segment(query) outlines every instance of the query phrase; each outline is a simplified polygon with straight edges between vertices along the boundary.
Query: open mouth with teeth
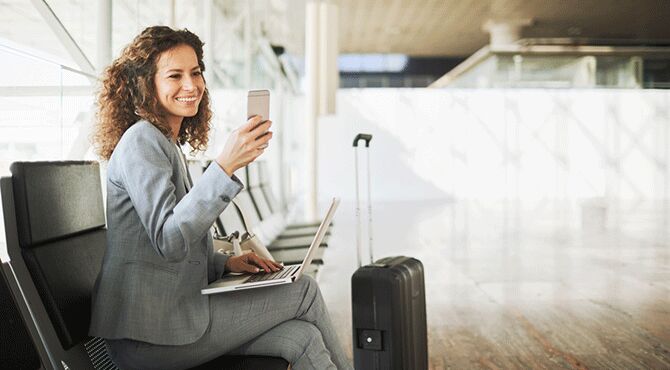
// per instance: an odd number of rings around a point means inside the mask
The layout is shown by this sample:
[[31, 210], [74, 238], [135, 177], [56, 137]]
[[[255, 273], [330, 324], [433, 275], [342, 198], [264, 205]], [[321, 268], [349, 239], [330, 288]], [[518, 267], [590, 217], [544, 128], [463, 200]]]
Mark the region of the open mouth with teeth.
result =
[[195, 102], [197, 99], [198, 98], [194, 96], [192, 97], [179, 97], [175, 98], [177, 101], [187, 103]]

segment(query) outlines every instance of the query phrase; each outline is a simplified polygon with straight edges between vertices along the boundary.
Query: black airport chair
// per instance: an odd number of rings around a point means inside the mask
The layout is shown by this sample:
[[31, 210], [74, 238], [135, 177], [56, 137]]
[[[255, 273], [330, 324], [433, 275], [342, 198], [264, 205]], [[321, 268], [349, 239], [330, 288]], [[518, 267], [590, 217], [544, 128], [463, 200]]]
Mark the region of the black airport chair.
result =
[[[259, 187], [262, 191], [268, 205], [272, 212], [286, 212], [286, 209], [282, 209], [281, 205], [276, 199], [272, 190], [267, 162], [263, 161], [258, 161], [256, 164], [259, 182]], [[314, 230], [314, 234], [320, 224], [320, 220], [316, 221], [299, 223], [291, 223], [286, 225], [287, 230], [301, 229], [308, 230]], [[330, 226], [334, 226], [332, 221]]]
[[[260, 227], [263, 221], [260, 217], [253, 205], [253, 201], [250, 194], [246, 188], [236, 196], [235, 201], [238, 206], [243, 210], [247, 222], [251, 228]], [[275, 250], [303, 248], [308, 248], [311, 244], [316, 233], [311, 235], [291, 237], [278, 240], [276, 239], [266, 246], [270, 251]], [[322, 240], [320, 247], [327, 247], [327, 242]]]
[[[243, 233], [246, 231], [257, 232], [261, 227], [261, 220], [253, 203], [253, 201], [246, 187], [235, 198], [235, 205], [232, 204], [225, 209], [219, 217], [216, 223], [217, 227], [222, 235], [230, 234], [236, 231]], [[283, 262], [285, 264], [297, 264], [302, 262], [313, 239], [313, 235], [279, 240], [276, 240], [265, 246], [271, 253], [275, 260]], [[193, 179], [197, 179], [211, 162], [205, 162], [199, 165], [197, 162], [189, 162], [189, 169], [190, 175]], [[323, 264], [323, 251], [322, 247], [327, 247], [327, 242], [322, 242], [312, 261], [312, 265], [319, 265]], [[239, 176], [244, 183], [248, 182], [245, 170], [241, 170]]]
[[[7, 289], [2, 290], [2, 310], [17, 313], [21, 318], [20, 326], [16, 318], [2, 321], [2, 349], [17, 346], [25, 354], [29, 369], [39, 362], [39, 367], [47, 369], [117, 369], [109, 357], [102, 339], [88, 336], [92, 288], [99, 271], [106, 245], [106, 230], [99, 167], [96, 162], [68, 161], [64, 162], [18, 162], [11, 165], [12, 177], [2, 177], [0, 183], [9, 261], [2, 261], [2, 275]], [[222, 356], [196, 369], [286, 369], [290, 367], [285, 359], [259, 356]], [[26, 333], [30, 338], [33, 348], [26, 349]], [[25, 325], [25, 330], [4, 330]], [[10, 300], [15, 307], [7, 309], [7, 304]], [[5, 294], [12, 297], [6, 300]]]
[[[283, 219], [282, 212], [273, 213], [269, 202], [261, 185], [260, 163], [252, 162], [246, 168], [247, 188], [259, 217], [263, 222], [275, 218]], [[300, 237], [309, 237], [315, 235], [318, 229], [318, 223], [317, 226], [296, 227], [290, 228], [289, 225], [283, 225], [284, 229], [276, 238], [277, 240], [282, 239], [290, 239]], [[326, 236], [330, 236], [330, 229], [326, 231]]]
[[[251, 221], [247, 219], [247, 225], [244, 218], [237, 208], [238, 205], [241, 209], [245, 203], [239, 199], [245, 199], [246, 189], [239, 193], [235, 199], [237, 206], [232, 204], [225, 208], [219, 218], [224, 234], [229, 234], [236, 231], [243, 233], [246, 231], [254, 232], [255, 227], [251, 225], [257, 225], [258, 220], [250, 215], [251, 210], [244, 210], [244, 213]], [[265, 245], [276, 261], [280, 261], [287, 265], [301, 263], [305, 256], [313, 238], [312, 236], [308, 241], [303, 239], [298, 241], [299, 244], [283, 244], [281, 249], [273, 244]], [[313, 265], [323, 265], [323, 248], [326, 244], [322, 243], [319, 249], [316, 253], [312, 261]], [[285, 239], [284, 241], [291, 239]]]

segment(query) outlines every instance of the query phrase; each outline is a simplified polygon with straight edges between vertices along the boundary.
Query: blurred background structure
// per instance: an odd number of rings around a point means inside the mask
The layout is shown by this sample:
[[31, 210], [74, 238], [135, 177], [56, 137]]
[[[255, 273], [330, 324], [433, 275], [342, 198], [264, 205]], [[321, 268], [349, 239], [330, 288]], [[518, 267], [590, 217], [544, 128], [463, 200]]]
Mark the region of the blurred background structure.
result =
[[[189, 29], [204, 39], [207, 82], [215, 114], [209, 149], [191, 159], [208, 159], [218, 154], [229, 132], [244, 122], [247, 89], [271, 89], [271, 116], [277, 136], [263, 158], [269, 165], [276, 195], [296, 218], [314, 218], [333, 195], [352, 203], [354, 196], [351, 140], [358, 131], [372, 133], [372, 199], [381, 214], [375, 221], [378, 249], [428, 258], [427, 275], [444, 282], [428, 287], [430, 293], [477, 291], [483, 296], [467, 296], [473, 306], [483, 302], [508, 302], [519, 297], [564, 297], [561, 289], [576, 290], [585, 271], [603, 270], [593, 291], [579, 290], [588, 305], [603, 298], [594, 293], [605, 286], [613, 295], [602, 299], [626, 302], [606, 322], [633, 318], [635, 338], [651, 338], [643, 344], [607, 343], [599, 339], [588, 342], [589, 355], [579, 360], [598, 369], [602, 349], [631, 345], [624, 368], [670, 368], [670, 144], [670, 2], [666, 0], [217, 0], [1, 0], [0, 13], [0, 175], [7, 176], [10, 163], [17, 160], [95, 159], [89, 140], [95, 116], [95, 94], [100, 73], [142, 29], [153, 24]], [[474, 326], [485, 313], [462, 314], [457, 292], [439, 306], [429, 306], [429, 318], [439, 322], [431, 327], [431, 362], [435, 368], [469, 366], [467, 336], [446, 340], [465, 314]], [[343, 207], [341, 226], [332, 240], [346, 251], [332, 257], [341, 270], [324, 271], [324, 287], [353, 270], [353, 233], [341, 228], [353, 225], [353, 209]], [[509, 352], [492, 339], [491, 355], [474, 356], [480, 368], [535, 367], [524, 361], [500, 360]], [[557, 354], [575, 353], [567, 336], [557, 341], [566, 346], [549, 357], [563, 364], [575, 364]], [[348, 295], [348, 290], [332, 286], [326, 298], [334, 302]], [[348, 321], [346, 310], [333, 313], [336, 320]], [[398, 242], [397, 234], [407, 248], [383, 249]], [[434, 270], [451, 269], [448, 282]], [[564, 328], [563, 318], [548, 326]], [[505, 287], [518, 278], [526, 284]], [[437, 318], [441, 309], [449, 311], [447, 318]]]
[[[464, 196], [570, 199], [601, 197], [667, 198], [667, 89], [670, 85], [670, 33], [662, 20], [670, 13], [667, 1], [569, 1], [529, 2], [513, 0], [465, 1], [355, 1], [255, 0], [143, 1], [9, 0], [2, 3], [0, 34], [3, 92], [0, 103], [4, 113], [0, 121], [0, 172], [5, 173], [12, 159], [94, 158], [87, 141], [94, 116], [94, 96], [99, 73], [143, 27], [158, 24], [191, 29], [205, 41], [208, 88], [219, 98], [212, 100], [216, 111], [211, 149], [203, 156], [210, 157], [223, 145], [225, 133], [243, 120], [245, 90], [255, 88], [272, 89], [272, 115], [280, 135], [267, 155], [283, 200], [302, 197], [308, 211], [349, 178], [316, 169], [350, 165], [335, 161], [343, 147], [325, 151], [321, 146], [345, 144], [355, 131], [375, 129], [395, 140], [381, 143], [375, 155], [395, 168], [378, 168], [379, 184], [388, 184], [398, 165], [411, 171], [417, 189], [395, 189], [391, 184], [373, 192], [386, 199], [453, 198]], [[320, 131], [339, 140], [320, 140]]]

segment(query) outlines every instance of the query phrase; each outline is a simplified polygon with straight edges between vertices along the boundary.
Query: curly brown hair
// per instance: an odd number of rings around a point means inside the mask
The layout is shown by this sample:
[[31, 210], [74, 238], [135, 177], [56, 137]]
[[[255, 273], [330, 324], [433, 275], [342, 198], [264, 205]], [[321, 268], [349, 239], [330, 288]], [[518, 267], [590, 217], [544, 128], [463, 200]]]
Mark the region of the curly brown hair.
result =
[[[92, 138], [96, 151], [101, 158], [108, 160], [125, 131], [139, 120], [144, 119], [156, 126], [166, 137], [171, 137], [171, 130], [165, 118], [165, 113], [156, 96], [154, 79], [157, 70], [156, 63], [161, 53], [181, 45], [187, 45], [193, 48], [196, 54], [201, 71], [205, 70], [203, 59], [203, 42], [193, 33], [187, 30], [175, 30], [165, 26], [153, 26], [145, 29], [122, 51], [121, 55], [106, 68], [103, 74], [97, 98], [97, 122]], [[194, 151], [204, 150], [207, 144], [212, 114], [207, 89], [205, 88], [196, 116], [183, 118], [177, 141], [180, 145], [188, 143]]]

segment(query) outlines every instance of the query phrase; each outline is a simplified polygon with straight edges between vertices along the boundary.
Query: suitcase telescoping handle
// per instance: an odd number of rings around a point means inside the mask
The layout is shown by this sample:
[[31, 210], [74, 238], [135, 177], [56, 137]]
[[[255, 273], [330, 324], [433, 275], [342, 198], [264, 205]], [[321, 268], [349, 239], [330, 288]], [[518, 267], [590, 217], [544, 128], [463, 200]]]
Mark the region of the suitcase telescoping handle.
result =
[[360, 140], [364, 140], [367, 153], [367, 186], [368, 214], [368, 223], [369, 249], [370, 263], [373, 263], [373, 247], [372, 224], [371, 188], [370, 159], [369, 145], [372, 138], [371, 134], [358, 133], [354, 139], [353, 143], [355, 159], [356, 210], [356, 217], [357, 221], [356, 228], [356, 241], [358, 256], [358, 261], [359, 269], [362, 265], [362, 223], [360, 209], [359, 178], [358, 161], [358, 155], [357, 148]]
[[358, 133], [354, 139], [353, 146], [356, 147], [357, 147], [360, 140], [364, 140], [365, 142], [365, 146], [369, 148], [369, 144], [372, 139], [372, 135], [368, 134]]

